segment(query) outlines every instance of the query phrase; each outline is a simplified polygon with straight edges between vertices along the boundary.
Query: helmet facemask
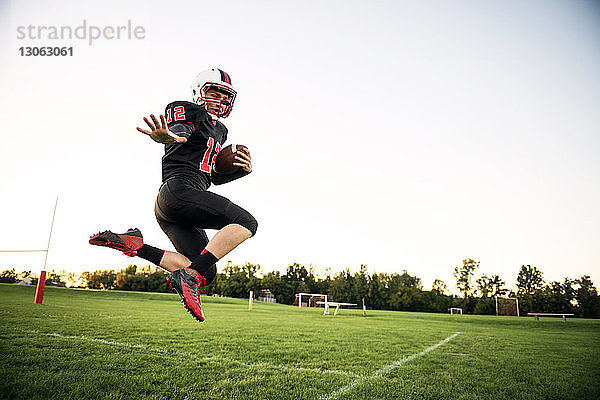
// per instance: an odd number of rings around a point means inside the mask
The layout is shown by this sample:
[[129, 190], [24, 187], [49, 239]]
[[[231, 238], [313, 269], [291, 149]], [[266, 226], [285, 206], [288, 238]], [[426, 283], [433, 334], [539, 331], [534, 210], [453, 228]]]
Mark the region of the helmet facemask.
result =
[[[219, 118], [226, 118], [231, 113], [236, 95], [236, 91], [225, 85], [213, 82], [205, 82], [201, 88], [195, 87], [192, 88], [193, 99], [195, 103], [202, 107], [216, 119]], [[207, 92], [212, 89], [217, 91], [229, 95], [229, 100], [219, 99], [208, 97]], [[216, 105], [219, 111], [216, 113], [210, 110], [208, 103]]]

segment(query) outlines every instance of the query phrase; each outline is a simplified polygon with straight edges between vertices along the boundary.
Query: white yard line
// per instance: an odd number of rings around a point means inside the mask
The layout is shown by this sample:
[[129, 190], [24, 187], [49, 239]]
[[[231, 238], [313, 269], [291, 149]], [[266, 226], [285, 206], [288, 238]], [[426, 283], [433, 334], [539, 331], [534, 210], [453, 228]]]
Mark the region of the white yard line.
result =
[[355, 387], [360, 385], [371, 379], [388, 374], [391, 370], [419, 357], [423, 356], [448, 342], [460, 334], [459, 331], [436, 344], [427, 348], [421, 352], [404, 358], [394, 362], [378, 370], [369, 376], [365, 377], [360, 377], [348, 384], [325, 396], [323, 396], [318, 400], [332, 400], [347, 392]]
[[218, 356], [200, 356], [191, 353], [167, 350], [147, 346], [139, 344], [124, 343], [95, 338], [84, 336], [78, 336], [66, 335], [50, 332], [50, 333], [33, 330], [14, 329], [17, 331], [25, 333], [42, 335], [64, 339], [92, 342], [107, 345], [134, 349], [161, 354], [189, 357], [199, 361], [223, 361], [232, 363], [247, 367], [263, 367], [285, 371], [291, 371], [308, 372], [322, 374], [332, 374], [353, 377], [359, 377], [359, 375], [351, 372], [332, 370], [326, 370], [315, 368], [308, 368], [270, 364], [262, 362], [258, 363], [245, 363], [241, 361]]

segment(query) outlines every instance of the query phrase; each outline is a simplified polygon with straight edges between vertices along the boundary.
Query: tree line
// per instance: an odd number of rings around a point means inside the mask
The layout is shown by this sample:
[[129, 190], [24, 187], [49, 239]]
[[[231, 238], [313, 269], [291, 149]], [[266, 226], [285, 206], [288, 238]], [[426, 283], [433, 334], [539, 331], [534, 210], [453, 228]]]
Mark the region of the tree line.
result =
[[[495, 314], [495, 296], [518, 297], [521, 315], [530, 312], [566, 312], [585, 317], [600, 317], [600, 297], [589, 276], [585, 275], [576, 279], [566, 278], [562, 281], [545, 282], [542, 271], [535, 266], [522, 265], [517, 276], [516, 291], [508, 289], [504, 280], [497, 274], [476, 276], [480, 262], [468, 258], [454, 268], [453, 273], [460, 295], [451, 294], [445, 282], [438, 279], [434, 281], [431, 290], [424, 290], [420, 278], [411, 275], [405, 270], [400, 273], [368, 273], [366, 265], [361, 265], [360, 270], [354, 273], [347, 269], [333, 275], [329, 274], [323, 278], [316, 275], [313, 268], [294, 263], [288, 266], [285, 273], [277, 271], [262, 274], [260, 265], [247, 263], [240, 266], [228, 262], [213, 284], [206, 288], [205, 294], [242, 298], [247, 298], [250, 290], [256, 293], [263, 289], [270, 289], [278, 303], [293, 304], [297, 292], [326, 294], [335, 301], [362, 304], [362, 298], [370, 309], [433, 312], [447, 312], [452, 307], [462, 308], [464, 313], [485, 314]], [[122, 271], [106, 270], [97, 270], [93, 272], [85, 272], [78, 276], [73, 273], [59, 273], [52, 271], [47, 274], [46, 284], [60, 286], [77, 286], [95, 289], [167, 292], [172, 291], [165, 279], [166, 273], [158, 267], [130, 265]], [[30, 277], [32, 285], [37, 283], [37, 277], [28, 270], [18, 275], [14, 269], [0, 272], [0, 282], [13, 282], [26, 277]]]

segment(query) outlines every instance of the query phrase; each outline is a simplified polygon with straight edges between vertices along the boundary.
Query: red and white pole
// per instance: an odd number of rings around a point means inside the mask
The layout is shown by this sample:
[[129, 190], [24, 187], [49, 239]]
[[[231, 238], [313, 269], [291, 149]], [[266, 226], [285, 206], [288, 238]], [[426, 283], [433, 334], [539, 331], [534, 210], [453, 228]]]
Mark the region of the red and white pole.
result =
[[46, 278], [46, 265], [51, 239], [56, 211], [58, 200], [58, 196], [57, 196], [54, 209], [51, 226], [48, 243], [46, 250], [45, 249], [46, 254], [43, 269], [40, 274], [40, 276], [37, 285], [34, 303], [37, 304], [42, 304], [44, 293], [45, 284]]
[[37, 304], [42, 304], [44, 292], [46, 276], [46, 272], [45, 269], [41, 271], [37, 285], [35, 296], [35, 300], [34, 303]]

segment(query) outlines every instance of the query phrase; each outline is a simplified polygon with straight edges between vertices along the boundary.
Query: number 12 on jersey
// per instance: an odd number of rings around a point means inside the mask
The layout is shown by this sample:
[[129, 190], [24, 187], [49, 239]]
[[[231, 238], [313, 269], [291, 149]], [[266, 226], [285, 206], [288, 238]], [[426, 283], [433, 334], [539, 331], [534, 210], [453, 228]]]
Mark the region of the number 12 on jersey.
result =
[[[210, 136], [207, 142], [207, 149], [202, 159], [200, 166], [200, 170], [207, 173], [211, 173], [213, 163], [218, 153], [221, 149], [221, 145], [217, 142]], [[211, 158], [211, 155], [213, 151], [213, 147], [215, 151]], [[215, 145], [216, 142], [216, 147]]]
[[185, 111], [183, 106], [178, 106], [171, 109], [172, 108], [167, 109], [166, 116], [166, 121], [169, 125], [173, 120], [172, 115], [172, 111], [174, 115], [174, 121], [180, 121], [185, 120]]

